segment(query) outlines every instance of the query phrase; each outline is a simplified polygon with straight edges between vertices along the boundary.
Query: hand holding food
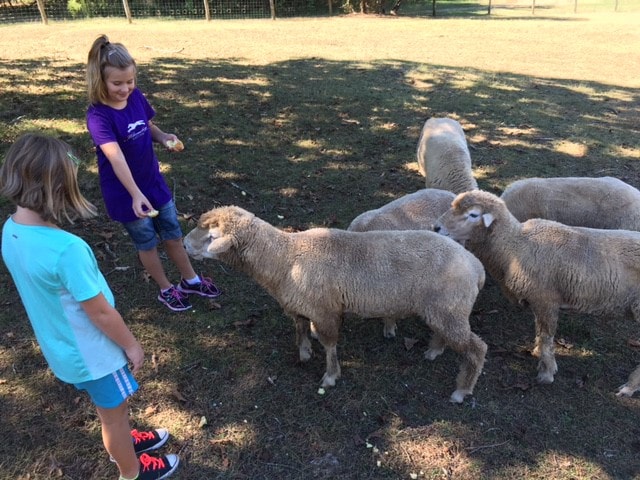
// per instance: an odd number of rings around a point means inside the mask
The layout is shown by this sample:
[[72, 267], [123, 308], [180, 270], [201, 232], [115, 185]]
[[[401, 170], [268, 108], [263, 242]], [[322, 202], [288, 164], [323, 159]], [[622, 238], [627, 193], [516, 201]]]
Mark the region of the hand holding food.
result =
[[173, 151], [182, 151], [184, 148], [184, 144], [178, 139], [174, 140], [169, 140], [165, 142], [166, 147], [169, 149]]

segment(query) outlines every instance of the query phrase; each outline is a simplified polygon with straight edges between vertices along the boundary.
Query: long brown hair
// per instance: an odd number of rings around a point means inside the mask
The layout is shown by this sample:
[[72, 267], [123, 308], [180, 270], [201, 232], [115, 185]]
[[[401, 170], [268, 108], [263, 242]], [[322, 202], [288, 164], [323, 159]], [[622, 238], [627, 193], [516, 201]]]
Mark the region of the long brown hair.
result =
[[96, 207], [85, 198], [80, 191], [77, 179], [77, 159], [73, 154], [69, 145], [62, 140], [36, 133], [27, 133], [18, 138], [9, 149], [0, 170], [0, 195], [4, 196], [17, 205], [37, 212], [43, 220], [59, 224], [64, 219], [72, 222], [79, 218], [90, 218], [97, 214]]
[[137, 69], [135, 61], [123, 44], [119, 43], [111, 43], [106, 35], [102, 34], [96, 38], [91, 47], [88, 55], [86, 76], [89, 100], [91, 104], [106, 103], [108, 97], [104, 74], [106, 67], [112, 67], [123, 70], [133, 65], [134, 71]]

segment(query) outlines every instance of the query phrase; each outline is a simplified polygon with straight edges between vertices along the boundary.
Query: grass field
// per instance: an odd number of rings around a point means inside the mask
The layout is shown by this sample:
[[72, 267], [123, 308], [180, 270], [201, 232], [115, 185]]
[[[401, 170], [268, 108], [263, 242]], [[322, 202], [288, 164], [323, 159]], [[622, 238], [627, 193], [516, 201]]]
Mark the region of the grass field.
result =
[[[530, 354], [534, 333], [531, 311], [508, 303], [492, 283], [480, 293], [470, 324], [489, 346], [486, 364], [473, 396], [460, 405], [449, 404], [459, 357], [449, 350], [432, 363], [423, 359], [430, 332], [414, 318], [403, 321], [395, 341], [383, 340], [381, 321], [346, 318], [338, 348], [343, 377], [324, 396], [317, 393], [325, 362], [319, 343], [309, 364], [298, 364], [293, 327], [277, 304], [249, 278], [215, 262], [195, 262], [196, 268], [214, 277], [225, 293], [216, 303], [194, 299], [194, 311], [174, 315], [163, 309], [120, 226], [106, 218], [97, 181], [94, 153], [85, 128], [84, 66], [89, 45], [100, 32], [126, 44], [139, 65], [139, 84], [157, 110], [157, 124], [182, 138], [187, 148], [180, 155], [157, 151], [187, 232], [202, 212], [222, 204], [237, 204], [278, 227], [294, 230], [318, 226], [345, 228], [356, 215], [425, 186], [414, 159], [420, 128], [429, 116], [452, 116], [464, 125], [480, 187], [499, 194], [514, 179], [532, 176], [616, 176], [640, 188], [640, 13], [561, 15], [510, 10], [475, 18], [338, 17], [325, 19], [186, 22], [113, 20], [0, 26], [0, 156], [23, 131], [38, 129], [68, 140], [84, 162], [79, 176], [84, 193], [100, 207], [101, 217], [68, 228], [89, 241], [116, 296], [117, 306], [145, 348], [147, 359], [131, 409], [136, 428], [164, 426], [174, 435], [165, 450], [180, 453], [183, 464], [174, 479], [640, 479], [640, 399], [615, 397], [616, 389], [640, 361], [638, 325], [625, 319], [563, 315], [556, 343], [559, 371], [552, 386], [535, 384], [536, 360]], [[49, 373], [4, 264], [0, 265], [0, 479], [116, 479], [115, 470], [101, 447], [99, 425], [88, 399]], [[12, 206], [0, 199], [2, 217], [12, 213]]]

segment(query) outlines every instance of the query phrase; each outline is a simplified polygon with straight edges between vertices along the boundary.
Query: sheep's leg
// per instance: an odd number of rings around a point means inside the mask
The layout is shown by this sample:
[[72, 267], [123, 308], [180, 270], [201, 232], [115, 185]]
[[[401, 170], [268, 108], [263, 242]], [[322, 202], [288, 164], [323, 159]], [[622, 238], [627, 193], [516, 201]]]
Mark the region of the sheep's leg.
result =
[[445, 339], [440, 335], [434, 331], [432, 334], [429, 344], [428, 349], [424, 354], [425, 359], [434, 360], [438, 356], [443, 353], [446, 345]]
[[462, 355], [463, 359], [460, 365], [460, 370], [456, 380], [456, 389], [450, 397], [451, 403], [462, 403], [466, 395], [472, 394], [476, 383], [482, 371], [484, 365], [486, 353], [488, 348], [485, 342], [480, 339], [477, 335], [469, 331], [469, 335], [466, 343], [457, 343], [449, 346]]
[[397, 325], [395, 319], [389, 318], [385, 318], [383, 319], [384, 323], [383, 334], [385, 338], [395, 338], [396, 336], [396, 329]]
[[306, 362], [312, 357], [312, 346], [309, 338], [310, 324], [309, 320], [307, 318], [300, 316], [295, 316], [296, 332], [296, 344], [299, 350], [299, 357], [301, 362]]
[[[629, 375], [627, 382], [618, 389], [617, 396], [632, 396], [636, 391], [640, 390], [640, 365]], [[640, 322], [640, 306], [638, 303], [634, 303], [631, 308], [633, 316], [635, 320]]]
[[326, 317], [318, 321], [314, 321], [317, 337], [319, 341], [324, 347], [326, 354], [326, 370], [322, 379], [321, 387], [330, 387], [335, 386], [335, 382], [341, 376], [341, 370], [337, 354], [337, 343], [339, 335], [339, 329], [341, 321], [341, 317]]
[[632, 396], [636, 391], [640, 390], [640, 366], [638, 366], [630, 375], [626, 384], [622, 385], [617, 392], [617, 396]]
[[539, 357], [537, 382], [542, 383], [552, 383], [554, 380], [554, 376], [557, 371], [557, 365], [554, 353], [554, 336], [557, 328], [558, 316], [559, 312], [557, 308], [544, 305], [536, 305], [532, 303], [532, 308], [535, 316], [536, 336], [534, 349], [532, 354]]

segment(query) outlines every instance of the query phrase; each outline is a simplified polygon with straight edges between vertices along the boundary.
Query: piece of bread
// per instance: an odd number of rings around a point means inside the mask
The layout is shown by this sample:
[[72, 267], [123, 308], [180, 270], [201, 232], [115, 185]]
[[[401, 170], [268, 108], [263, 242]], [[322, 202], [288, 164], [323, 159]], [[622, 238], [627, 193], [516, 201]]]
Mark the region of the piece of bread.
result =
[[165, 145], [171, 150], [174, 151], [182, 151], [184, 148], [184, 144], [179, 140], [174, 140], [176, 141], [168, 140]]

